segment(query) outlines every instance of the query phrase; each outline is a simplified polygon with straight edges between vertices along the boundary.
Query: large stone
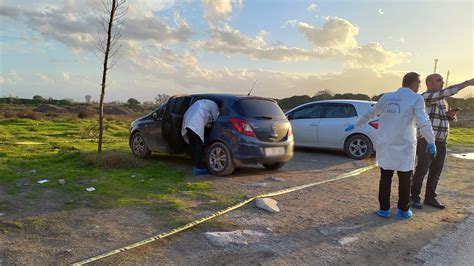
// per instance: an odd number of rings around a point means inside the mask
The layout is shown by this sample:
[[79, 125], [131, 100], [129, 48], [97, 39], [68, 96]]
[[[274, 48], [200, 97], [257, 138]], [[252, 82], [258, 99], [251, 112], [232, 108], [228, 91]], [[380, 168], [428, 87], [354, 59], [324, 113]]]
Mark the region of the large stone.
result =
[[269, 198], [257, 198], [256, 201], [256, 206], [267, 211], [275, 213], [280, 212], [280, 210], [277, 204], [277, 201], [273, 199]]
[[241, 185], [252, 187], [258, 188], [263, 187], [267, 187], [268, 184], [264, 182], [260, 182], [262, 183], [257, 183], [243, 184]]
[[344, 246], [348, 244], [357, 240], [359, 239], [355, 237], [344, 237], [346, 238], [339, 239], [338, 242], [340, 245]]
[[224, 232], [206, 232], [205, 237], [209, 240], [211, 244], [215, 246], [222, 247], [230, 244], [241, 245], [246, 245], [250, 243], [258, 242], [266, 234], [251, 230], [236, 230], [238, 231]]

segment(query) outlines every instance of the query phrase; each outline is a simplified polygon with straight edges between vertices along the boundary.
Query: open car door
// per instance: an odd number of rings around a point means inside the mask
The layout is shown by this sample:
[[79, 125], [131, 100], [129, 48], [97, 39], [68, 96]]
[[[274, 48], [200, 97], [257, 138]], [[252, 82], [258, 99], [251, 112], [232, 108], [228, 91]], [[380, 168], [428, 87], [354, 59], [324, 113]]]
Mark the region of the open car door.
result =
[[181, 134], [181, 129], [184, 115], [186, 111], [189, 107], [191, 96], [176, 96], [169, 99], [163, 120], [162, 125], [162, 135], [165, 142], [170, 153], [177, 154], [184, 153], [186, 144]]

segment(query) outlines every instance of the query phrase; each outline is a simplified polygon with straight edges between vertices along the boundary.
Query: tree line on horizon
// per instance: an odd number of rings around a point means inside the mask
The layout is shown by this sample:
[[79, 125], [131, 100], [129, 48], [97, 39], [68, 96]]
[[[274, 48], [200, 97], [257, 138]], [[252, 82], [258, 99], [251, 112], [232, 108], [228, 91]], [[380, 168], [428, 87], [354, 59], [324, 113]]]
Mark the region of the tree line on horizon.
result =
[[[334, 94], [328, 90], [320, 90], [312, 96], [306, 95], [296, 95], [279, 99], [275, 99], [279, 105], [284, 110], [289, 110], [299, 105], [310, 102], [315, 101], [334, 99], [362, 100], [371, 101], [376, 101], [384, 94], [375, 95], [371, 97], [365, 94], [355, 93], [338, 93]], [[20, 98], [12, 96], [0, 98], [0, 104], [15, 104], [31, 106], [37, 106], [43, 104], [48, 104], [60, 106], [67, 106], [79, 104], [93, 105], [97, 105], [98, 103], [92, 100], [91, 95], [84, 96], [85, 102], [77, 102], [72, 99], [53, 99], [52, 97], [46, 98], [35, 94], [31, 99]], [[160, 92], [153, 101], [144, 101], [143, 103], [134, 98], [130, 98], [125, 102], [121, 102], [115, 101], [107, 104], [124, 105], [136, 110], [143, 106], [150, 108], [157, 107], [164, 103], [166, 103], [171, 96]], [[449, 106], [453, 107], [459, 107], [466, 111], [474, 110], [474, 98], [472, 95], [464, 98], [455, 98], [451, 97], [447, 99]]]

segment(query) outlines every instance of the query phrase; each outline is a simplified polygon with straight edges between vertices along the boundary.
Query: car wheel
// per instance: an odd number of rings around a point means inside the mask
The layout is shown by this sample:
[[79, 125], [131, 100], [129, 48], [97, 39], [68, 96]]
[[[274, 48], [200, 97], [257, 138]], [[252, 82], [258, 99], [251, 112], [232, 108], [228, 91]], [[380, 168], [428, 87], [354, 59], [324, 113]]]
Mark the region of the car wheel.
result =
[[270, 164], [266, 163], [262, 164], [266, 169], [271, 170], [277, 170], [281, 168], [285, 165], [285, 162], [277, 162], [279, 163], [274, 163]]
[[232, 155], [230, 151], [227, 146], [220, 142], [216, 142], [211, 145], [208, 149], [207, 156], [207, 165], [209, 170], [211, 174], [218, 176], [226, 176], [231, 174], [235, 171], [235, 166], [233, 162]]
[[350, 158], [359, 160], [367, 158], [371, 156], [373, 152], [373, 147], [372, 143], [369, 138], [363, 135], [354, 135], [352, 136], [346, 140], [345, 145], [345, 152], [347, 153]]
[[147, 146], [145, 139], [141, 133], [136, 133], [132, 136], [131, 145], [131, 150], [135, 157], [143, 159], [149, 157], [151, 153]]

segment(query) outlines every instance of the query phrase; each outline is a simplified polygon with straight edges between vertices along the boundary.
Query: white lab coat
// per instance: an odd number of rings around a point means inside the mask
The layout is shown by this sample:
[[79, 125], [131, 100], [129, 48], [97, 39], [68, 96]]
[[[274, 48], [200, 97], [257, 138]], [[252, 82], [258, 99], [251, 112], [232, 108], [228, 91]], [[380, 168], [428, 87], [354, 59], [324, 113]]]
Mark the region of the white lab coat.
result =
[[207, 124], [216, 120], [219, 114], [219, 109], [217, 104], [211, 100], [203, 99], [197, 101], [188, 109], [184, 115], [183, 120], [182, 126], [181, 133], [185, 141], [189, 144], [189, 141], [187, 136], [187, 132], [186, 128], [188, 128], [195, 132], [201, 139], [204, 143], [204, 131]]
[[384, 94], [373, 108], [355, 122], [355, 126], [360, 127], [376, 116], [380, 114], [379, 126], [377, 132], [378, 140], [376, 144], [376, 157], [377, 165], [385, 170], [406, 171], [413, 170], [415, 165], [416, 143], [416, 128], [417, 126], [428, 143], [435, 143], [435, 138], [429, 118], [425, 111], [425, 106], [424, 101], [421, 95], [417, 94], [408, 88], [403, 87], [394, 92]]

